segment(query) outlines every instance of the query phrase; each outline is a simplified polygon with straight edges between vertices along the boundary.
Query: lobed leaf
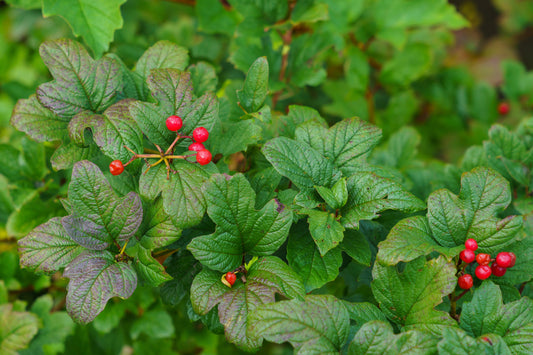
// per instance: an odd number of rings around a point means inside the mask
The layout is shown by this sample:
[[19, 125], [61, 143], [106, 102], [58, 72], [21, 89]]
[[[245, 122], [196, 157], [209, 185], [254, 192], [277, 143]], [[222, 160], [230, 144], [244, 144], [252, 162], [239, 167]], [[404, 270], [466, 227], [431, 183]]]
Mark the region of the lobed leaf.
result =
[[88, 249], [99, 250], [106, 249], [112, 241], [126, 242], [135, 234], [142, 220], [142, 205], [138, 195], [132, 192], [122, 198], [118, 198], [100, 170], [96, 165], [88, 161], [81, 161], [75, 164], [72, 174], [72, 178], [69, 188], [69, 199], [73, 213], [61, 220], [62, 224], [68, 234], [74, 241]]
[[65, 267], [85, 249], [77, 244], [66, 232], [61, 223], [61, 217], [56, 217], [51, 219], [47, 222], [39, 226], [18, 242], [19, 248], [21, 266], [27, 267], [39, 272], [52, 273]]
[[289, 210], [275, 200], [271, 200], [259, 211], [255, 211], [255, 193], [246, 178], [241, 174], [237, 174], [230, 178], [220, 174], [212, 176], [202, 189], [206, 197], [208, 214], [217, 226], [215, 233], [194, 238], [188, 246], [193, 255], [204, 265], [214, 270], [225, 271], [233, 269], [242, 263], [243, 254], [247, 254], [261, 256], [273, 254], [281, 245], [285, 241], [292, 223], [292, 216]]
[[259, 338], [261, 337], [269, 341], [277, 343], [289, 342], [295, 348], [295, 353], [310, 354], [338, 354], [348, 337], [349, 325], [349, 317], [347, 309], [341, 301], [330, 295], [307, 295], [304, 300], [283, 301], [261, 306], [251, 315], [250, 320], [252, 324], [251, 333]]
[[4, 355], [17, 355], [19, 350], [26, 348], [34, 336], [37, 334], [40, 323], [39, 318], [34, 314], [27, 312], [19, 312], [13, 310], [13, 304], [6, 304], [0, 305], [0, 353]]
[[76, 321], [85, 324], [91, 322], [104, 308], [108, 300], [113, 297], [127, 298], [131, 296], [137, 285], [137, 276], [133, 268], [130, 264], [122, 262], [115, 262], [113, 255], [106, 251], [85, 251], [75, 258], [65, 270], [63, 276], [70, 279], [67, 291], [66, 305], [68, 314]]

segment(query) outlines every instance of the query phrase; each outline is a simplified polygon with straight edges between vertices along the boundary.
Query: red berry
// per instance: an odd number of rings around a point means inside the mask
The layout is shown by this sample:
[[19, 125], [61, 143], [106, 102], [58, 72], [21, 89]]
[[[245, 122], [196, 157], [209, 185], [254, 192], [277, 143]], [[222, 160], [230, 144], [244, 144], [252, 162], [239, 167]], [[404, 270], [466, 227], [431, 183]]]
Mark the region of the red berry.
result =
[[124, 167], [121, 161], [119, 160], [115, 160], [110, 163], [109, 168], [112, 175], [119, 175], [124, 171]]
[[465, 241], [465, 248], [470, 250], [473, 251], [477, 250], [478, 249], [478, 245], [475, 239], [470, 238]]
[[507, 253], [511, 256], [511, 265], [508, 267], [510, 268], [514, 266], [516, 261], [516, 255], [514, 253], [510, 252]]
[[491, 267], [492, 273], [493, 274], [498, 277], [504, 276], [507, 270], [507, 268], [500, 265], [496, 262], [494, 262]]
[[227, 272], [225, 276], [226, 280], [229, 284], [233, 285], [235, 283], [236, 279], [236, 274], [232, 272]]
[[471, 288], [473, 285], [473, 279], [471, 275], [467, 274], [466, 274], [459, 277], [458, 282], [459, 287], [466, 290]]
[[505, 115], [509, 113], [510, 109], [510, 105], [506, 102], [500, 102], [498, 106], [498, 111], [500, 115]]
[[193, 138], [196, 142], [201, 143], [205, 142], [208, 138], [209, 136], [209, 132], [203, 127], [199, 127], [193, 130]]
[[512, 263], [512, 259], [511, 255], [507, 252], [501, 252], [497, 255], [496, 259], [496, 263], [500, 266], [506, 268], [510, 267]]
[[481, 280], [485, 280], [486, 279], [490, 276], [492, 272], [490, 267], [487, 265], [478, 265], [475, 271], [476, 276]]
[[201, 165], [205, 165], [211, 162], [212, 156], [209, 150], [205, 149], [198, 151], [196, 157], [197, 162]]
[[468, 264], [469, 263], [473, 262], [476, 258], [475, 252], [469, 249], [464, 249], [466, 250], [461, 251], [460, 256], [461, 260]]
[[206, 149], [202, 143], [195, 142], [195, 143], [190, 144], [188, 148], [189, 151], [194, 151], [198, 152], [198, 151]]
[[167, 117], [166, 124], [167, 128], [171, 131], [176, 131], [180, 129], [182, 129], [181, 128], [183, 124], [182, 120], [179, 116], [175, 115], [174, 115]]
[[490, 262], [491, 258], [489, 254], [481, 253], [476, 256], [476, 260], [479, 265], [488, 265]]

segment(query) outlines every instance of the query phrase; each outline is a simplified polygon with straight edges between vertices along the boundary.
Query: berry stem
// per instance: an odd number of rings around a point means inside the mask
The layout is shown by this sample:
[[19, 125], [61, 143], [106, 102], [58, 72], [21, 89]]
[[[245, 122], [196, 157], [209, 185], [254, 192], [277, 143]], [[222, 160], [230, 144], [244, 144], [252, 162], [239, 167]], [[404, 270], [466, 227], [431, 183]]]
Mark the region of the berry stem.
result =
[[522, 293], [527, 283], [528, 282], [524, 282], [520, 285], [519, 292], [522, 296]]
[[169, 154], [173, 152], [173, 149], [176, 144], [178, 141], [182, 136], [178, 133], [177, 136], [165, 153], [165, 155]]

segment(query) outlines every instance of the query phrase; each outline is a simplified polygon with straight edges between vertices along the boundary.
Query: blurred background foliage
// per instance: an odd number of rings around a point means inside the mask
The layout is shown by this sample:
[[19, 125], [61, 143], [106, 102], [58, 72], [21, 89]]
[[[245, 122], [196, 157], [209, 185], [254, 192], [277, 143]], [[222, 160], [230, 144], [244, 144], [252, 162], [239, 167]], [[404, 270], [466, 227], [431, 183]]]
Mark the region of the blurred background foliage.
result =
[[[513, 128], [532, 111], [533, 97], [533, 2], [518, 0], [391, 1], [387, 0], [272, 0], [179, 0], [169, 1], [113, 0], [106, 4], [117, 11], [110, 11], [107, 37], [91, 37], [91, 19], [84, 23], [66, 15], [60, 5], [69, 1], [9, 0], [0, 2], [0, 326], [25, 330], [20, 336], [27, 349], [8, 348], [0, 331], [0, 349], [6, 353], [37, 354], [236, 354], [240, 351], [225, 341], [215, 322], [196, 319], [186, 297], [166, 297], [156, 290], [141, 287], [129, 300], [110, 303], [94, 323], [87, 326], [75, 325], [64, 311], [64, 290], [66, 283], [59, 275], [39, 276], [19, 269], [16, 240], [51, 217], [64, 214], [60, 199], [66, 195], [70, 171], [53, 171], [49, 161], [55, 144], [36, 144], [8, 125], [16, 100], [31, 96], [38, 85], [52, 79], [38, 53], [39, 45], [45, 40], [80, 36], [96, 58], [106, 51], [118, 56], [130, 68], [143, 52], [158, 40], [168, 40], [190, 49], [191, 63], [206, 62], [215, 68], [218, 78], [213, 78], [221, 104], [221, 116], [232, 118], [239, 109], [230, 104], [250, 64], [259, 56], [266, 55], [270, 65], [271, 104], [273, 117], [286, 114], [289, 105], [298, 104], [314, 107], [331, 124], [345, 117], [357, 116], [378, 125], [384, 132], [383, 143], [373, 158], [375, 162], [397, 169], [404, 174], [418, 196], [424, 198], [436, 187], [454, 185], [444, 180], [461, 173], [448, 164], [459, 165], [467, 148], [488, 139], [488, 129], [494, 122]], [[292, 353], [289, 347], [269, 343], [261, 352], [272, 354]], [[433, 176], [433, 186], [417, 186], [418, 174]], [[235, 154], [228, 158], [235, 169], [242, 167], [243, 154]], [[509, 114], [500, 114], [497, 107], [503, 102], [510, 104]], [[332, 294], [338, 286], [333, 282], [325, 286]], [[97, 5], [107, 0], [92, 0]]]

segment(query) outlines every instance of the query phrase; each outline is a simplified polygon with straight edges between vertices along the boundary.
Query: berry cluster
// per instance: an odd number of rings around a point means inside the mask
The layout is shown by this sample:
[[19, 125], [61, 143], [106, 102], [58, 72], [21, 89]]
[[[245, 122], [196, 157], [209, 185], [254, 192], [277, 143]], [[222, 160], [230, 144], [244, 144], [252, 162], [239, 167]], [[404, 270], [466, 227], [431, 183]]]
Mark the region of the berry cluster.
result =
[[[119, 160], [115, 160], [111, 162], [109, 168], [112, 175], [119, 175], [123, 172], [125, 167], [137, 158], [144, 158], [149, 168], [145, 172], [145, 173], [152, 167], [164, 162], [167, 168], [167, 179], [169, 179], [169, 172], [175, 173], [170, 166], [172, 159], [186, 159], [196, 155], [196, 162], [201, 165], [205, 165], [211, 162], [212, 156], [211, 152], [205, 148], [203, 144], [209, 138], [209, 133], [207, 129], [203, 127], [198, 127], [193, 130], [192, 136], [185, 136], [178, 133], [175, 139], [168, 149], [164, 152], [158, 145], [154, 144], [158, 151], [157, 153], [143, 154], [137, 154], [126, 146], [124, 147], [134, 155], [125, 165]], [[196, 153], [189, 155], [174, 155], [174, 147], [180, 139], [190, 139], [194, 142], [188, 146], [188, 150]], [[171, 115], [166, 120], [166, 128], [173, 132], [177, 132], [182, 128], [183, 124], [182, 118], [176, 115]], [[152, 158], [158, 159], [156, 163], [150, 164], [147, 159]]]
[[[465, 249], [461, 251], [460, 258], [465, 264], [469, 264], [475, 261], [479, 264], [478, 265], [475, 270], [476, 277], [481, 280], [485, 280], [493, 274], [498, 277], [502, 276], [506, 273], [507, 269], [513, 267], [516, 261], [516, 257], [514, 253], [510, 252], [502, 252], [498, 253], [495, 259], [491, 259], [491, 255], [484, 253], [480, 253], [476, 255], [475, 250], [478, 250], [478, 243], [473, 239], [468, 239], [465, 243]], [[461, 275], [458, 281], [459, 287], [466, 290], [471, 288], [473, 284], [473, 280], [472, 276], [468, 274]], [[492, 262], [491, 266], [488, 265]]]

